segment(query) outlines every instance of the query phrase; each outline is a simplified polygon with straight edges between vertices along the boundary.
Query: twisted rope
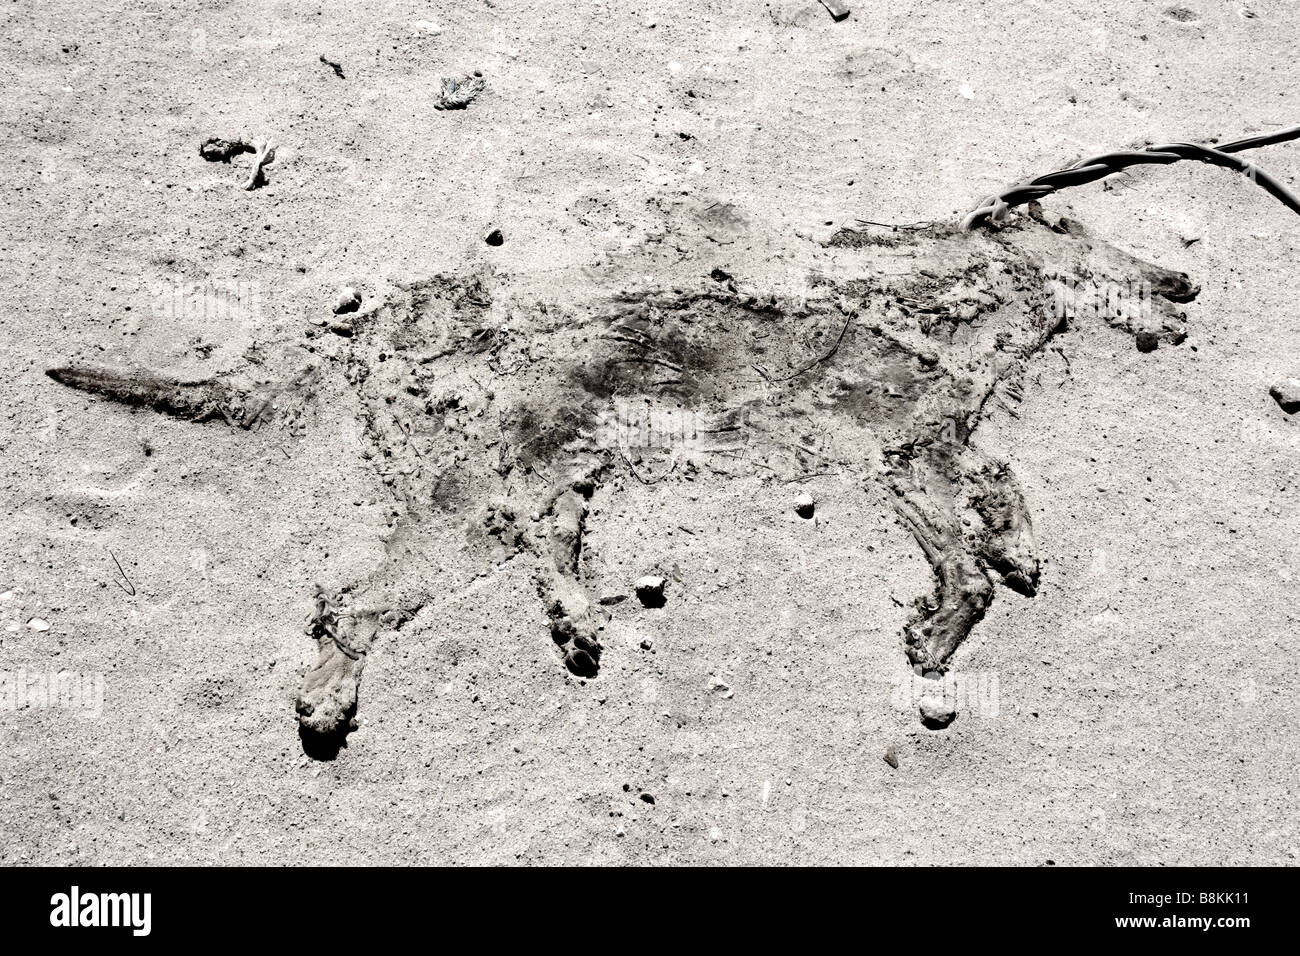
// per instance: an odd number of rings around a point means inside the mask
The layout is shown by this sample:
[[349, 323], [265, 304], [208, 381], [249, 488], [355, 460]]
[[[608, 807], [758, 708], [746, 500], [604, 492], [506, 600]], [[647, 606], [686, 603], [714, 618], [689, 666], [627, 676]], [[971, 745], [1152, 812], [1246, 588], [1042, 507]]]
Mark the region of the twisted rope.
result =
[[961, 222], [962, 229], [968, 230], [985, 221], [1001, 222], [1012, 207], [1040, 199], [1062, 189], [1089, 183], [1136, 165], [1153, 164], [1166, 165], [1182, 160], [1195, 160], [1237, 171], [1259, 185], [1299, 215], [1300, 200], [1283, 185], [1252, 163], [1230, 154], [1300, 138], [1300, 125], [1276, 132], [1250, 137], [1214, 147], [1185, 143], [1157, 145], [1138, 150], [1113, 152], [1084, 159], [1065, 169], [1043, 175], [1012, 187], [1000, 194], [986, 197]]

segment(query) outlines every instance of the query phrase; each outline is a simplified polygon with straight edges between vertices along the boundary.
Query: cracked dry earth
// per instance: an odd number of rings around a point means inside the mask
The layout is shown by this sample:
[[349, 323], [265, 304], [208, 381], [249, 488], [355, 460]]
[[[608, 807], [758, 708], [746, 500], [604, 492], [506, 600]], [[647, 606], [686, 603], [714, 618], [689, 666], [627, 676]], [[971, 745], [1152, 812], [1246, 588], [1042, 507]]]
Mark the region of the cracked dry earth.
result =
[[[1121, 330], [1176, 346], [1187, 335], [1180, 305], [1199, 292], [1185, 275], [1133, 259], [1064, 218], [1051, 223], [1034, 206], [1024, 224], [992, 233], [964, 233], [946, 226], [838, 231], [827, 244], [845, 251], [839, 276], [813, 276], [808, 293], [795, 302], [722, 274], [677, 287], [628, 290], [568, 308], [535, 301], [509, 275], [439, 276], [397, 290], [385, 301], [313, 333], [343, 337], [344, 351], [315, 362], [309, 340], [282, 349], [283, 377], [252, 385], [252, 362], [227, 378], [186, 383], [161, 372], [72, 365], [48, 370], [62, 384], [194, 422], [252, 429], [355, 409], [366, 460], [387, 487], [397, 508], [382, 563], [365, 581], [327, 582], [317, 591], [309, 631], [320, 649], [296, 699], [303, 745], [312, 757], [334, 758], [355, 727], [363, 669], [374, 644], [419, 616], [445, 587], [438, 570], [447, 547], [458, 547], [485, 569], [525, 561], [549, 623], [557, 662], [582, 681], [599, 677], [604, 626], [626, 595], [595, 595], [583, 555], [597, 490], [631, 480], [691, 484], [707, 473], [774, 477], [773, 452], [789, 448], [863, 486], [878, 482], [932, 568], [935, 587], [917, 600], [900, 645], [918, 672], [937, 680], [991, 603], [997, 582], [1032, 597], [1039, 583], [1039, 564], [1030, 515], [1010, 464], [985, 454], [971, 436], [998, 392], [1014, 397], [1034, 360], [1078, 318], [1069, 282], [1102, 287], [1140, 276], [1154, 297], [1104, 315]], [[689, 414], [693, 440], [662, 451], [652, 424]], [[613, 410], [643, 417], [633, 428]], [[260, 378], [274, 371], [258, 358]]]

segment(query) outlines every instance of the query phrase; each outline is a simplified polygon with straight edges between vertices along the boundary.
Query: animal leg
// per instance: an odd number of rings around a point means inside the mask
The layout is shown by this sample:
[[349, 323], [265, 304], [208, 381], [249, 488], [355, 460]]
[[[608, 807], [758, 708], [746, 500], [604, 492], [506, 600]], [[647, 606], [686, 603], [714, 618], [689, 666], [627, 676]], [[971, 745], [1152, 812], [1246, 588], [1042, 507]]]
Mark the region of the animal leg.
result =
[[1039, 576], [1039, 564], [1031, 521], [1022, 492], [1009, 465], [994, 461], [968, 447], [963, 454], [963, 489], [971, 521], [964, 529], [970, 550], [977, 554], [984, 565], [998, 572], [1007, 586], [1027, 596], [1033, 596], [1036, 592]]
[[360, 679], [371, 644], [379, 625], [379, 614], [373, 610], [359, 610], [353, 613], [341, 611], [335, 597], [318, 588], [313, 615], [307, 633], [317, 641], [317, 659], [304, 677], [296, 703], [301, 736], [306, 753], [319, 759], [330, 759], [344, 745], [347, 734], [354, 729]]
[[576, 676], [591, 678], [598, 674], [601, 649], [597, 634], [599, 626], [593, 607], [594, 603], [581, 582], [581, 555], [590, 499], [598, 484], [605, 464], [589, 459], [574, 463], [548, 495], [541, 510], [545, 528], [538, 550], [544, 565], [537, 577], [538, 591], [545, 604], [553, 639], [563, 652], [565, 666]]
[[1029, 596], [1036, 592], [1039, 569], [1031, 523], [1019, 486], [1007, 465], [995, 462], [974, 449], [931, 445], [910, 458], [896, 457], [890, 468], [889, 479], [895, 491], [895, 508], [913, 533], [937, 576], [934, 593], [918, 602], [918, 616], [905, 628], [908, 658], [927, 671], [944, 671], [953, 652], [982, 618], [995, 593], [989, 571], [996, 571], [1008, 586]]

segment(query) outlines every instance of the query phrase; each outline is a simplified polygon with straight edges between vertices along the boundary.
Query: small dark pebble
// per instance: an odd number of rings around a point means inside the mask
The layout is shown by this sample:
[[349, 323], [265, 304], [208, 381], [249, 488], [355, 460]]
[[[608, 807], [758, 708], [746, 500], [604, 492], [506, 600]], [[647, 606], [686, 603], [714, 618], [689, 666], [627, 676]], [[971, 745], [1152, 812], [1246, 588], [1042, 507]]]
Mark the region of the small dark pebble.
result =
[[598, 668], [591, 655], [585, 650], [578, 648], [572, 648], [566, 653], [565, 663], [569, 670], [577, 676], [590, 678], [597, 674]]
[[485, 240], [488, 245], [495, 246], [501, 246], [505, 240], [500, 229], [493, 229], [485, 238]]
[[1144, 353], [1148, 353], [1157, 349], [1159, 342], [1158, 336], [1154, 333], [1146, 331], [1136, 333], [1136, 344], [1139, 351]]
[[200, 145], [199, 152], [202, 158], [210, 162], [222, 162], [229, 163], [232, 158], [237, 155], [254, 152], [254, 148], [250, 144], [239, 141], [228, 141], [214, 137], [206, 140]]

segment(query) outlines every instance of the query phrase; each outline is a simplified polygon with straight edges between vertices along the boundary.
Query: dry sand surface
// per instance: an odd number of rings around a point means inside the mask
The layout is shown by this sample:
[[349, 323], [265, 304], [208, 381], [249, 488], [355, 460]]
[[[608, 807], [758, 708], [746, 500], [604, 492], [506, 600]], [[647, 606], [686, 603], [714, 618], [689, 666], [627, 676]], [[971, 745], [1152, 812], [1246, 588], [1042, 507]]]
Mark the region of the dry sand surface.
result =
[[[1297, 609], [1300, 422], [1268, 395], [1273, 383], [1300, 376], [1300, 219], [1242, 177], [1191, 162], [1062, 192], [995, 235], [943, 232], [983, 195], [1096, 152], [1168, 141], [1213, 142], [1274, 130], [1300, 119], [1300, 3], [1284, 0], [859, 3], [838, 23], [820, 3], [218, 2], [17, 2], [0, 11], [6, 170], [0, 316], [4, 392], [0, 662], [9, 684], [55, 670], [102, 689], [102, 708], [38, 699], [0, 708], [0, 863], [742, 863], [1287, 864], [1297, 859]], [[981, 619], [957, 623], [960, 647], [911, 646], [968, 691], [946, 729], [921, 723], [906, 640], [934, 593], [935, 573], [921, 542], [933, 502], [946, 502], [993, 597]], [[1186, 273], [1201, 293], [1174, 309], [1154, 351], [1140, 351], [1124, 322], [1075, 319], [1005, 362], [1007, 340], [1033, 329], [1048, 264], [1077, 252], [1119, 282]], [[664, 415], [747, 408], [738, 449], [617, 449], [566, 430], [578, 394], [598, 413], [654, 387]], [[928, 332], [880, 298], [881, 282], [928, 283], [926, 294], [947, 302], [968, 263], [973, 284], [1006, 281], [1005, 297]], [[934, 392], [957, 411], [959, 456], [907, 470], [891, 452]], [[179, 390], [161, 414], [158, 382], [76, 391], [45, 372], [94, 366], [217, 385]], [[198, 149], [208, 138], [276, 144], [261, 187], [246, 191], [254, 154], [209, 163]], [[677, 337], [641, 365], [607, 349], [609, 332]], [[1250, 154], [1283, 183], [1300, 184], [1300, 144]], [[480, 74], [487, 87], [463, 109], [437, 109], [444, 82]], [[985, 526], [994, 497], [1037, 539]], [[664, 578], [663, 607], [634, 594], [643, 576]], [[324, 749], [300, 725], [342, 722]], [[333, 313], [341, 287], [360, 294], [356, 312]], [[888, 232], [861, 223], [932, 224]]]

